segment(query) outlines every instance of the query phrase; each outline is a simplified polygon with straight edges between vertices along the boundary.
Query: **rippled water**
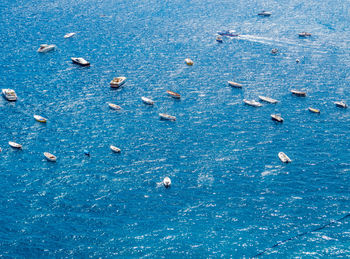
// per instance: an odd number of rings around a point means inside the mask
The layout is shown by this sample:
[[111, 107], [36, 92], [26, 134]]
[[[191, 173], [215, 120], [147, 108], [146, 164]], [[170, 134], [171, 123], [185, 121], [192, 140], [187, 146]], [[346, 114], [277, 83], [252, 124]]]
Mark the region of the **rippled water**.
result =
[[[275, 257], [345, 257], [350, 255], [349, 217], [336, 221], [349, 214], [350, 124], [349, 110], [336, 108], [333, 101], [342, 100], [350, 104], [349, 75], [350, 57], [349, 4], [342, 1], [221, 1], [116, 1], [68, 0], [34, 2], [5, 0], [0, 5], [0, 75], [2, 88], [14, 88], [19, 98], [15, 104], [0, 99], [1, 118], [0, 163], [1, 174], [0, 215], [0, 255], [12, 257], [167, 257], [251, 257], [267, 249], [263, 254]], [[279, 104], [255, 108], [243, 105], [242, 99], [257, 99], [260, 94], [280, 100]], [[216, 31], [233, 28], [241, 35], [218, 44], [215, 40]], [[129, 79], [124, 87], [116, 90], [109, 88], [109, 81], [114, 77], [123, 75]], [[81, 56], [91, 62], [91, 68], [82, 68], [70, 63], [71, 56]], [[42, 43], [57, 44], [57, 50], [44, 54], [36, 53]], [[158, 115], [159, 111], [177, 116], [176, 122], [160, 121]], [[291, 164], [282, 164], [276, 156], [282, 150], [293, 160]], [[59, 157], [56, 163], [48, 163], [42, 155], [46, 150]], [[270, 113], [280, 113], [285, 120], [284, 124], [277, 124], [270, 120]], [[290, 89], [303, 89], [308, 93], [306, 98], [293, 97]], [[166, 175], [172, 179], [172, 187], [166, 190], [159, 184]], [[166, 90], [178, 91], [182, 97], [179, 102], [166, 95]], [[238, 81], [244, 85], [242, 90], [229, 87], [226, 80]], [[34, 113], [49, 118], [45, 126], [33, 119]], [[154, 107], [143, 105], [141, 95], [155, 100]], [[7, 141], [22, 143], [23, 150], [12, 150]], [[264, 9], [273, 12], [269, 18], [257, 17], [257, 13]], [[296, 34], [302, 31], [312, 32], [312, 38], [301, 39]], [[109, 110], [108, 101], [123, 106], [121, 111]], [[121, 154], [113, 154], [108, 147], [112, 144], [121, 148]], [[321, 109], [320, 116], [306, 111], [309, 106]], [[186, 66], [183, 60], [188, 57], [195, 61], [193, 67]], [[77, 32], [70, 40], [62, 38], [67, 32]], [[278, 55], [270, 55], [271, 48], [279, 48]], [[84, 155], [84, 149], [90, 150], [91, 158]], [[270, 249], [273, 245], [299, 235]], [[327, 227], [311, 232], [331, 222]]]

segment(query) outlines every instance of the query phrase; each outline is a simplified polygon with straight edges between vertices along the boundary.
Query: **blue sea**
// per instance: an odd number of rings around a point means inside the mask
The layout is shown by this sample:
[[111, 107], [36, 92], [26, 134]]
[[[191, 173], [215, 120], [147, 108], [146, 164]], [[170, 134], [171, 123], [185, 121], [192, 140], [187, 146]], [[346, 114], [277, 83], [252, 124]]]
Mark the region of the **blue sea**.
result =
[[[248, 258], [256, 257], [277, 258], [343, 258], [350, 257], [350, 110], [336, 107], [334, 102], [342, 100], [350, 105], [350, 6], [347, 1], [335, 0], [246, 1], [180, 0], [169, 1], [149, 0], [122, 1], [118, 0], [41, 0], [3, 0], [0, 4], [0, 70], [1, 88], [13, 88], [19, 97], [16, 103], [0, 98], [0, 148], [0, 256], [6, 258]], [[280, 101], [257, 108], [244, 105], [242, 99], [257, 99], [260, 94]], [[223, 30], [235, 30], [240, 37], [223, 37], [223, 44], [216, 42], [216, 32]], [[127, 76], [127, 83], [119, 89], [109, 88], [109, 82], [116, 76]], [[82, 67], [72, 64], [70, 57], [83, 57], [91, 63], [91, 67]], [[37, 53], [40, 43], [57, 45], [55, 52]], [[293, 161], [284, 165], [276, 155], [283, 150]], [[159, 120], [159, 112], [176, 116], [176, 122]], [[283, 124], [274, 123], [269, 116], [277, 112], [285, 119]], [[47, 151], [57, 156], [57, 163], [48, 162], [42, 154]], [[291, 89], [304, 90], [308, 95], [304, 98], [292, 96]], [[23, 151], [9, 148], [8, 140], [23, 144]], [[166, 175], [172, 179], [172, 187], [167, 189], [160, 184]], [[181, 94], [181, 100], [174, 100], [166, 94], [167, 89]], [[141, 100], [142, 96], [154, 99], [155, 106], [146, 106]], [[234, 89], [227, 84], [228, 80], [242, 83], [243, 89]], [[34, 120], [34, 113], [49, 119], [45, 125]], [[120, 111], [110, 110], [108, 101], [123, 107]], [[271, 11], [271, 17], [261, 17], [256, 14], [263, 10]], [[312, 32], [312, 37], [298, 38], [298, 32]], [[109, 149], [110, 144], [119, 147], [122, 153], [116, 154]], [[192, 58], [194, 66], [186, 66], [184, 58]], [[309, 112], [308, 107], [320, 109], [320, 115]], [[64, 34], [76, 32], [72, 38], [64, 39]], [[279, 49], [276, 55], [270, 54], [273, 48]], [[84, 155], [84, 150], [90, 151], [90, 157]]]

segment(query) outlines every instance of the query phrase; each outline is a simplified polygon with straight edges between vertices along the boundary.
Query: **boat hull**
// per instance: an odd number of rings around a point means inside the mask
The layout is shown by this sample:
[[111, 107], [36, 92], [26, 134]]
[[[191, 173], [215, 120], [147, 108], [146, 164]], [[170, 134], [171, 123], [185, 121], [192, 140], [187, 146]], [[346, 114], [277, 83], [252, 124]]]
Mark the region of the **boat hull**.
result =
[[114, 110], [119, 110], [122, 108], [120, 106], [112, 103], [108, 103], [109, 107]]
[[262, 96], [258, 96], [260, 100], [264, 101], [265, 102], [271, 103], [272, 104], [276, 104], [278, 101], [269, 97]]
[[110, 149], [115, 153], [120, 153], [121, 151], [122, 150], [117, 147], [112, 145], [110, 145]]
[[318, 109], [313, 108], [309, 107], [308, 110], [313, 113], [320, 113], [320, 110]]
[[176, 99], [180, 99], [181, 97], [181, 95], [172, 91], [167, 91], [167, 94], [171, 96], [172, 98]]
[[56, 162], [57, 158], [57, 157], [52, 154], [48, 152], [44, 152], [44, 155], [47, 160], [51, 162]]
[[[2, 94], [4, 98], [8, 101], [12, 102], [17, 100], [17, 96], [14, 90], [10, 89], [2, 89]], [[12, 92], [11, 93], [11, 94], [8, 93]]]
[[39, 122], [44, 123], [48, 122], [47, 121], [47, 119], [39, 115], [34, 115], [34, 119]]
[[346, 104], [343, 102], [335, 102], [335, 105], [338, 107], [343, 108], [347, 108], [348, 107], [347, 104]]
[[122, 86], [126, 81], [126, 77], [116, 77], [118, 78], [114, 78], [110, 83], [110, 87], [114, 88], [118, 88]]
[[306, 97], [306, 92], [299, 91], [295, 90], [291, 90], [291, 93], [294, 95], [301, 97]]
[[284, 120], [282, 117], [276, 114], [272, 114], [271, 117], [272, 120], [278, 122], [282, 123]]
[[89, 62], [82, 58], [76, 58], [72, 57], [71, 59], [73, 63], [84, 67], [89, 66], [90, 66], [90, 62]]
[[14, 142], [12, 142], [11, 141], [7, 143], [13, 148], [18, 149], [22, 149], [22, 145]]
[[159, 113], [160, 119], [163, 120], [175, 121], [176, 119], [176, 117], [174, 116], [162, 113]]
[[230, 81], [228, 81], [228, 83], [231, 87], [238, 88], [242, 88], [243, 85], [236, 82]]
[[145, 97], [141, 97], [142, 100], [145, 104], [150, 105], [154, 105], [154, 101], [150, 99]]
[[247, 105], [255, 107], [261, 107], [262, 105], [262, 104], [253, 100], [248, 100], [244, 99], [243, 102]]
[[291, 161], [291, 160], [284, 152], [280, 152], [279, 151], [278, 156], [281, 161], [281, 162], [286, 163], [290, 163]]
[[165, 177], [163, 180], [163, 185], [166, 187], [164, 188], [169, 188], [171, 185], [171, 181], [169, 177]]

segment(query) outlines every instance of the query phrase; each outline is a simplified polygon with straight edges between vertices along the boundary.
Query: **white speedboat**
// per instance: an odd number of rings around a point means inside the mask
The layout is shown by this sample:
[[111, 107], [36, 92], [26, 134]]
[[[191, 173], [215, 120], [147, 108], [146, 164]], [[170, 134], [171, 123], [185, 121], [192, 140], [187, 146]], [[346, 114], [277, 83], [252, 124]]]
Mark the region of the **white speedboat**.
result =
[[120, 153], [121, 151], [122, 150], [117, 147], [112, 145], [110, 145], [110, 149], [114, 152], [116, 153]]
[[8, 143], [12, 148], [21, 149], [22, 149], [22, 145], [11, 141], [8, 142]]
[[309, 37], [313, 34], [306, 32], [302, 32], [297, 34], [299, 35], [297, 36], [302, 37]]
[[320, 113], [320, 110], [318, 109], [314, 109], [316, 108], [309, 107], [308, 110], [313, 113]]
[[342, 101], [336, 101], [335, 104], [337, 107], [343, 108], [347, 108], [348, 107], [346, 103]]
[[284, 121], [282, 117], [278, 114], [271, 114], [271, 119], [275, 121], [283, 123], [282, 122]]
[[278, 156], [283, 163], [290, 163], [292, 161], [284, 152], [280, 152], [279, 151]]
[[171, 185], [171, 179], [169, 177], [165, 177], [163, 180], [163, 185], [166, 187], [164, 188], [169, 188]]
[[73, 37], [76, 33], [72, 32], [73, 33], [68, 33], [63, 37], [65, 38], [69, 38]]
[[228, 83], [231, 87], [238, 88], [242, 88], [243, 85], [239, 83], [231, 81], [228, 81]]
[[165, 92], [169, 93], [167, 94], [176, 99], [180, 99], [181, 97], [181, 95], [175, 92], [168, 90]]
[[176, 119], [176, 117], [174, 116], [163, 113], [159, 113], [160, 119], [168, 120], [173, 121], [177, 120]]
[[260, 16], [268, 17], [271, 16], [272, 13], [267, 11], [263, 11], [257, 14]]
[[52, 45], [45, 44], [41, 44], [38, 50], [36, 51], [40, 53], [45, 53], [51, 51], [55, 49], [56, 45], [50, 44]]
[[44, 123], [48, 122], [47, 121], [47, 119], [39, 115], [34, 115], [34, 119], [39, 122]]
[[186, 64], [190, 66], [191, 66], [195, 63], [189, 58], [186, 58], [185, 61]]
[[243, 102], [248, 105], [255, 107], [261, 107], [262, 105], [262, 104], [254, 100], [249, 100], [243, 99]]
[[108, 103], [109, 107], [114, 110], [119, 110], [122, 108], [120, 106], [112, 103]]
[[240, 35], [236, 33], [235, 30], [223, 30], [225, 31], [220, 31], [216, 32], [221, 36], [223, 36], [236, 37]]
[[262, 96], [258, 96], [260, 100], [270, 103], [274, 104], [278, 102], [278, 101], [269, 97]]
[[90, 66], [90, 62], [89, 62], [83, 58], [79, 57], [71, 57], [72, 62], [81, 66]]
[[142, 100], [145, 104], [152, 105], [154, 104], [154, 101], [146, 97], [141, 97]]
[[12, 89], [2, 89], [2, 93], [4, 97], [5, 98], [9, 101], [15, 101], [17, 100], [17, 96], [14, 90]]
[[110, 83], [110, 87], [114, 88], [118, 88], [123, 85], [126, 81], [126, 77], [115, 77], [117, 78], [113, 78], [113, 79]]
[[306, 97], [306, 92], [301, 91], [297, 90], [291, 90], [291, 93], [297, 96], [302, 97]]
[[56, 156], [48, 152], [44, 152], [44, 155], [47, 160], [51, 162], [56, 162], [57, 158]]

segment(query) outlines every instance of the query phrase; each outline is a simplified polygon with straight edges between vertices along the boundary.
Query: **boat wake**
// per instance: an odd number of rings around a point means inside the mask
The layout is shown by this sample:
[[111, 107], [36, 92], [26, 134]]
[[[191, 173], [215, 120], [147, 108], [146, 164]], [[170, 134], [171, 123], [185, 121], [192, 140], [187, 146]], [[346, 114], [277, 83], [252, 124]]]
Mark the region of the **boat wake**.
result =
[[255, 42], [268, 45], [279, 46], [297, 46], [298, 44], [294, 42], [288, 41], [284, 41], [279, 39], [273, 38], [264, 37], [252, 35], [239, 35], [236, 39], [249, 41], [251, 42]]

